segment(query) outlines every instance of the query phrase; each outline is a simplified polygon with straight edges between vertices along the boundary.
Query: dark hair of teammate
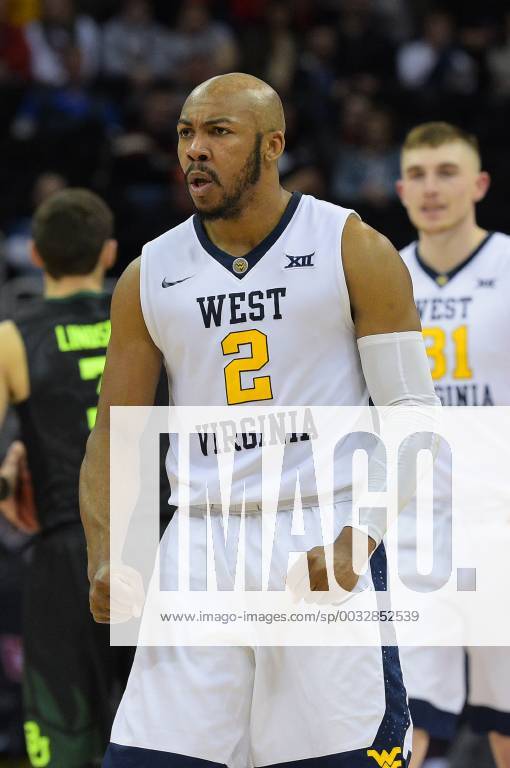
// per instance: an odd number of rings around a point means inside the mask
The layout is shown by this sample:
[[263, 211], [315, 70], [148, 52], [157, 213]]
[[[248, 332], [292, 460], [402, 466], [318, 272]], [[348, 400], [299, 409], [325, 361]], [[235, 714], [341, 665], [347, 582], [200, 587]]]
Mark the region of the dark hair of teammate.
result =
[[33, 221], [33, 235], [35, 246], [47, 273], [56, 280], [71, 275], [86, 275], [92, 272], [95, 268], [104, 245], [113, 235], [114, 220], [112, 211], [101, 198], [89, 190], [82, 188], [68, 188], [51, 196], [36, 211]]

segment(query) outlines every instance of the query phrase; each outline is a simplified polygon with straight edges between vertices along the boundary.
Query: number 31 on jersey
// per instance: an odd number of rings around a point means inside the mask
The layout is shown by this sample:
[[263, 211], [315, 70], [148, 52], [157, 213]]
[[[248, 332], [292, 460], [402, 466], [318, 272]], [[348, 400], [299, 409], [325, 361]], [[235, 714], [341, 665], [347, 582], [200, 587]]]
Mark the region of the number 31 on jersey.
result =
[[[423, 336], [425, 341], [427, 353], [432, 364], [431, 369], [432, 379], [437, 380], [442, 378], [448, 373], [448, 360], [445, 352], [448, 339], [446, 332], [442, 327], [423, 327]], [[462, 325], [452, 331], [451, 335], [454, 351], [454, 365], [451, 374], [454, 379], [470, 379], [474, 376], [468, 360], [468, 329], [466, 325]]]

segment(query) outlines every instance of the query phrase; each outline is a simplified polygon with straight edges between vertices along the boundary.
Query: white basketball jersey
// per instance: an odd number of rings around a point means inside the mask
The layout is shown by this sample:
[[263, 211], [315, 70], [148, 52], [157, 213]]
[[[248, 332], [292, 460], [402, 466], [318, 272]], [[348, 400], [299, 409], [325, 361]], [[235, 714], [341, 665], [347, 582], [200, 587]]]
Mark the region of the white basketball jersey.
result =
[[[260, 244], [242, 258], [234, 258], [217, 247], [209, 239], [198, 214], [144, 246], [141, 261], [141, 301], [144, 318], [151, 337], [162, 352], [169, 377], [171, 403], [179, 406], [278, 405], [365, 405], [369, 400], [361, 368], [341, 259], [341, 236], [350, 211], [306, 195], [293, 194], [278, 225]], [[231, 503], [241, 503], [244, 491], [246, 501], [260, 501], [260, 484], [256, 480], [260, 451], [255, 434], [240, 434], [237, 440]], [[308, 435], [291, 433], [285, 447], [285, 465], [288, 469], [288, 488], [283, 477], [280, 499], [294, 499], [295, 468], [299, 467], [301, 495], [315, 496]], [[204, 487], [218, 471], [213, 435], [203, 435], [193, 449], [190, 503], [204, 503]], [[177, 488], [175, 457], [171, 447], [166, 461], [171, 487]], [[350, 484], [350, 464], [336, 474], [336, 489], [346, 489]], [[209, 488], [209, 501], [219, 503], [221, 498], [212, 498]]]
[[415, 301], [419, 312], [437, 394], [445, 406], [510, 405], [510, 371], [508, 365], [508, 336], [510, 329], [510, 237], [501, 233], [489, 233], [479, 247], [461, 264], [447, 274], [436, 273], [421, 260], [417, 244], [413, 243], [400, 252], [410, 272], [413, 283]]
[[[462, 263], [448, 273], [437, 273], [421, 260], [417, 243], [412, 243], [400, 252], [410, 272], [413, 284], [415, 301], [419, 312], [436, 392], [445, 406], [479, 406], [510, 405], [510, 368], [508, 364], [508, 337], [510, 330], [510, 237], [501, 233], [489, 233], [477, 249]], [[450, 467], [443, 447], [436, 461], [435, 497], [438, 504], [449, 497]]]

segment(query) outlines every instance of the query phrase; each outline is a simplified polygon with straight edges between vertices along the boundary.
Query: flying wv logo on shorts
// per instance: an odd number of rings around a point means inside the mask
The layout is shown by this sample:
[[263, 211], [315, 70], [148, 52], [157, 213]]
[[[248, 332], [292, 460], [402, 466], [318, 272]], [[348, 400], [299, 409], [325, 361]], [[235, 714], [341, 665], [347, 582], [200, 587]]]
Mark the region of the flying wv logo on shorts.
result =
[[389, 752], [386, 750], [379, 752], [373, 749], [367, 750], [367, 756], [374, 758], [380, 768], [402, 768], [402, 760], [396, 760], [397, 756], [402, 755], [402, 751], [401, 747], [395, 747]]
[[315, 255], [315, 251], [309, 254], [294, 256], [286, 254], [284, 255], [289, 259], [289, 263], [283, 268], [287, 269], [295, 267], [313, 267], [312, 257]]

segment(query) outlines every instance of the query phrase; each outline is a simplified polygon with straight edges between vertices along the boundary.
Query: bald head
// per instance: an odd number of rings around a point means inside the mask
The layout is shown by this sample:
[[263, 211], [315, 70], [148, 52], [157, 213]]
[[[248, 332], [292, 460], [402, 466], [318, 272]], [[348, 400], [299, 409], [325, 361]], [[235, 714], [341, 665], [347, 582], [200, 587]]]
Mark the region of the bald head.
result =
[[285, 123], [282, 105], [278, 94], [266, 83], [250, 75], [237, 72], [215, 77], [197, 86], [187, 98], [177, 124], [179, 161], [184, 172], [193, 202], [205, 219], [233, 219], [258, 196], [266, 200], [272, 195], [277, 200], [281, 194], [279, 180], [278, 161], [285, 148]]
[[251, 75], [243, 73], [230, 73], [214, 77], [197, 86], [187, 98], [182, 111], [182, 116], [190, 109], [213, 103], [234, 115], [240, 112], [249, 113], [257, 130], [263, 133], [273, 131], [280, 131], [285, 132], [285, 119], [281, 99], [273, 88], [263, 81]]

